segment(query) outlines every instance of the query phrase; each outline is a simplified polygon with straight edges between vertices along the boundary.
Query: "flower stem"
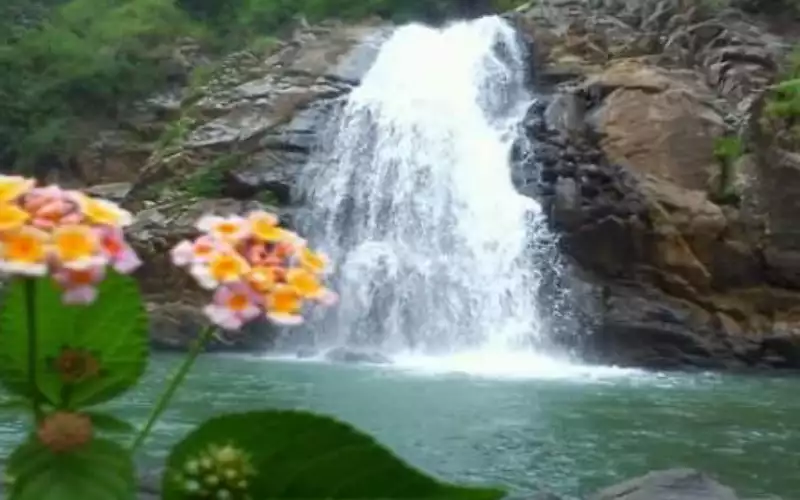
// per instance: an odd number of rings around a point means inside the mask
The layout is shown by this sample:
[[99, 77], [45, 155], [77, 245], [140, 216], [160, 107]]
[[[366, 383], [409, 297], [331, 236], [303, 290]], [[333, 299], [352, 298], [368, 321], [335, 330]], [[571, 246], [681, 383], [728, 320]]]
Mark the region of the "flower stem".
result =
[[165, 411], [178, 387], [181, 385], [197, 358], [213, 335], [215, 331], [215, 326], [208, 326], [195, 341], [183, 362], [176, 372], [167, 388], [161, 396], [151, 413], [145, 426], [137, 436], [131, 447], [131, 452], [135, 452], [145, 441], [161, 414]]
[[30, 395], [32, 406], [33, 414], [37, 423], [41, 421], [43, 417], [40, 399], [40, 393], [37, 381], [37, 349], [38, 345], [37, 334], [36, 307], [36, 280], [30, 279], [24, 279], [25, 293], [28, 350], [27, 348], [28, 360], [28, 381], [30, 388]]

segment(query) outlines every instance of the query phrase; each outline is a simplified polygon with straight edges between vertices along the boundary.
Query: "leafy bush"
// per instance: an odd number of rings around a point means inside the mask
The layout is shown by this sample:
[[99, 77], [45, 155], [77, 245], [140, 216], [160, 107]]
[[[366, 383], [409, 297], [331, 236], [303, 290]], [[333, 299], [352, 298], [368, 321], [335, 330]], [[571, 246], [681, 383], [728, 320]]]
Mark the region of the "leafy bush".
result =
[[184, 36], [199, 35], [203, 32], [168, 0], [73, 0], [55, 9], [42, 23], [0, 47], [0, 159], [24, 169], [34, 167], [45, 154], [59, 156], [69, 154], [78, 138], [75, 133], [82, 118], [113, 119], [128, 102], [145, 95], [166, 82], [169, 75], [168, 69], [164, 64], [177, 39]]
[[[170, 78], [169, 60], [175, 47], [187, 36], [200, 41], [209, 49], [224, 51], [245, 48], [261, 52], [269, 50], [275, 38], [300, 15], [312, 23], [333, 17], [349, 20], [375, 16], [401, 21], [415, 20], [438, 21], [465, 10], [507, 9], [521, 2], [514, 0], [181, 0], [4, 0], [0, 6], [0, 163], [27, 173], [63, 165], [83, 143], [92, 125], [114, 122], [129, 104], [163, 86]], [[214, 69], [193, 75], [194, 85]]]
[[180, 187], [183, 190], [190, 196], [195, 197], [212, 198], [221, 196], [225, 178], [225, 174], [240, 164], [242, 160], [242, 155], [233, 153], [222, 155], [214, 160], [208, 165], [197, 171], [183, 181]]
[[784, 64], [784, 69], [777, 84], [769, 88], [765, 96], [763, 114], [760, 118], [760, 126], [774, 136], [778, 144], [789, 149], [795, 149], [800, 147], [800, 49], [796, 48], [789, 55]]

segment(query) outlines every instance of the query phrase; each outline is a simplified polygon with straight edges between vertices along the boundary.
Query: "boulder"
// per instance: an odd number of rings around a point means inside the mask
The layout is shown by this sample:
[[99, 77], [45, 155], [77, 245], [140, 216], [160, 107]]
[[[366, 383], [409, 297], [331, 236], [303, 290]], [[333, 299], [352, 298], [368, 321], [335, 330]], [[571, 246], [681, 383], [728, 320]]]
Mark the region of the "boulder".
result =
[[[566, 269], [549, 277], [572, 288], [558, 300], [569, 302], [553, 310], [572, 310], [586, 336], [564, 336], [560, 340], [599, 362], [663, 368], [694, 366], [727, 368], [800, 367], [796, 357], [800, 304], [800, 235], [796, 228], [800, 180], [799, 146], [786, 130], [792, 125], [764, 115], [764, 87], [775, 78], [779, 61], [789, 47], [784, 38], [770, 33], [764, 24], [731, 10], [689, 9], [691, 2], [602, 0], [595, 2], [565, 0], [524, 6], [512, 16], [524, 35], [533, 40], [538, 73], [560, 75], [557, 79], [539, 78], [540, 91], [525, 120], [527, 144], [518, 145], [512, 179], [521, 193], [541, 200], [562, 254]], [[730, 183], [734, 196], [720, 196], [721, 163], [714, 153], [720, 139], [736, 132], [747, 154], [734, 161]]]
[[[155, 349], [161, 351], [184, 351], [188, 349], [201, 331], [207, 327], [209, 323], [196, 304], [183, 302], [175, 303], [148, 303], [148, 312], [150, 320], [150, 332], [151, 346]], [[247, 324], [240, 332], [230, 333], [218, 333], [207, 345], [206, 350], [214, 352], [244, 352], [263, 351], [271, 347], [277, 334], [277, 329], [265, 320]]]
[[705, 191], [711, 187], [711, 178], [719, 167], [714, 155], [715, 141], [727, 130], [723, 117], [710, 105], [713, 101], [711, 90], [704, 85], [699, 74], [682, 70], [668, 70], [631, 61], [622, 61], [613, 64], [602, 73], [589, 79], [582, 88], [589, 94], [606, 95], [601, 104], [594, 109], [588, 119], [602, 138], [600, 144], [610, 161], [623, 165], [642, 175], [650, 174], [684, 188]]
[[[206, 168], [218, 168], [226, 180], [221, 193], [246, 199], [262, 191], [270, 191], [286, 203], [296, 167], [305, 163], [332, 110], [331, 103], [348, 92], [371, 66], [380, 42], [386, 33], [386, 27], [376, 23], [349, 25], [333, 22], [313, 27], [302, 27], [265, 57], [249, 52], [232, 54], [218, 64], [218, 68], [204, 86], [187, 90], [191, 97], [184, 100], [180, 120], [173, 123], [173, 139], [156, 149], [139, 172], [128, 198], [132, 207], [145, 200], [170, 198], [167, 186], [180, 187], [181, 181]], [[234, 155], [240, 160], [234, 164], [225, 160]]]
[[350, 364], [391, 364], [391, 359], [376, 351], [371, 351], [345, 347], [340, 347], [329, 350], [325, 353], [324, 358], [329, 361]]
[[719, 483], [711, 477], [701, 472], [690, 469], [671, 469], [660, 471], [651, 472], [645, 475], [602, 490], [589, 497], [589, 500], [740, 500], [733, 490]]

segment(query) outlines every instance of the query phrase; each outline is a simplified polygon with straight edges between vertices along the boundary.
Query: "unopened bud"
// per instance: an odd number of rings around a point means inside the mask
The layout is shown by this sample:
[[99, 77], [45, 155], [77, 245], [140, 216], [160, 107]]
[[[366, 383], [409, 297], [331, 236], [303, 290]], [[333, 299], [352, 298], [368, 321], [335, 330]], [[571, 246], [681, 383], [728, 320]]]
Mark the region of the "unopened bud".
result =
[[37, 433], [41, 443], [55, 453], [59, 453], [71, 451], [80, 447], [86, 444], [91, 440], [93, 431], [91, 420], [88, 416], [75, 413], [65, 412], [56, 412], [46, 417], [39, 427]]

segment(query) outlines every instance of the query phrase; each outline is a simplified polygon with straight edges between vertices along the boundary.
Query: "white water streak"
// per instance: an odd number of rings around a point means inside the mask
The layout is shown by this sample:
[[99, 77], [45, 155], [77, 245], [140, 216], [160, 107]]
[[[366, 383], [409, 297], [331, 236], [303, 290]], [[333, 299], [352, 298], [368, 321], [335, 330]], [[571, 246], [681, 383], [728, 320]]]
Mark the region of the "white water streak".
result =
[[490, 17], [435, 29], [419, 25], [401, 27], [384, 43], [374, 64], [359, 87], [353, 91], [340, 114], [335, 133], [309, 168], [304, 189], [311, 212], [307, 222], [312, 241], [330, 254], [338, 270], [334, 285], [343, 300], [322, 323], [318, 340], [324, 344], [377, 348], [386, 353], [448, 354], [476, 349], [495, 352], [534, 348], [543, 336], [535, 299], [539, 282], [532, 248], [537, 231], [543, 231], [538, 203], [515, 192], [510, 175], [510, 150], [530, 98], [523, 83], [527, 57], [512, 28], [499, 18]]

